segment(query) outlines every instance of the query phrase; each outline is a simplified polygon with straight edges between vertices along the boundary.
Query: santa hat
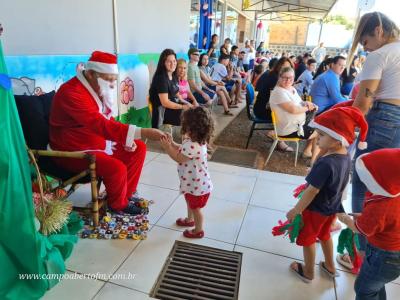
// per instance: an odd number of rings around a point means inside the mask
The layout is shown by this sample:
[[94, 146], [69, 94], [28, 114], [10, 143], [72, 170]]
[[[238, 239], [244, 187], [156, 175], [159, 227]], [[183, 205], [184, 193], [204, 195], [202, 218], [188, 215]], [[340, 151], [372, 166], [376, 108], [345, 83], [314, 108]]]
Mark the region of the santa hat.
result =
[[367, 143], [365, 142], [368, 129], [368, 125], [362, 113], [358, 108], [350, 106], [344, 106], [342, 107], [334, 108], [327, 111], [318, 116], [312, 121], [310, 122], [309, 126], [320, 130], [326, 133], [333, 138], [339, 140], [342, 144], [342, 145], [347, 147], [355, 141], [355, 128], [359, 127], [360, 131], [358, 148], [362, 150], [367, 148]]
[[336, 104], [329, 109], [331, 109], [335, 108], [344, 107], [353, 106], [354, 102], [354, 100], [350, 100], [342, 102]]
[[371, 193], [387, 197], [395, 197], [400, 196], [400, 149], [396, 148], [389, 149], [381, 149], [364, 154], [357, 158], [355, 166], [358, 175], [360, 179], [366, 186]]
[[86, 64], [86, 70], [93, 70], [100, 73], [109, 74], [118, 74], [117, 58], [116, 55], [109, 53], [98, 51], [94, 51]]

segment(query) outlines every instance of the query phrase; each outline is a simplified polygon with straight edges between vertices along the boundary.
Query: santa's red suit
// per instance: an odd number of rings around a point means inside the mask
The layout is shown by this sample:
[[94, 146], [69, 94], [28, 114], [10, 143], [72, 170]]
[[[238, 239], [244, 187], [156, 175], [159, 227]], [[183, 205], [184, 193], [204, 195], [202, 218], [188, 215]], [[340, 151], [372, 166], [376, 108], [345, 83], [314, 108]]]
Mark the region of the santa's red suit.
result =
[[[54, 96], [50, 116], [50, 146], [51, 150], [70, 151], [83, 151], [96, 155], [96, 172], [98, 176], [102, 177], [107, 191], [108, 205], [115, 210], [121, 210], [127, 207], [128, 199], [136, 189], [146, 155], [146, 145], [141, 141], [135, 139], [140, 138], [141, 129], [133, 125], [128, 125], [117, 122], [111, 115], [111, 109], [101, 101], [84, 76], [78, 69], [77, 76], [63, 84]], [[76, 172], [82, 171], [88, 167], [88, 162], [80, 160], [67, 158], [57, 160], [58, 164], [69, 171]], [[108, 73], [107, 61], [98, 63], [91, 62], [95, 52], [87, 64], [91, 69], [103, 73]], [[137, 147], [133, 152], [125, 150], [132, 147]], [[116, 62], [110, 65], [116, 69]]]

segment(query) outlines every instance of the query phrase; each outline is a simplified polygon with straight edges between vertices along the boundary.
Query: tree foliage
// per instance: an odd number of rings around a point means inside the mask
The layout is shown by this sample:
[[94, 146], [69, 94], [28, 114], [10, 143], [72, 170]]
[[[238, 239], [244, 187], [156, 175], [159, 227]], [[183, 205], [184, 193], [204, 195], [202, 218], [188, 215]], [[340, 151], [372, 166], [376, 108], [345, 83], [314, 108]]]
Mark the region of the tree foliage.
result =
[[336, 24], [345, 26], [346, 30], [353, 30], [355, 25], [353, 20], [350, 20], [344, 16], [340, 15], [334, 15], [332, 16], [328, 16], [324, 19], [324, 23]]

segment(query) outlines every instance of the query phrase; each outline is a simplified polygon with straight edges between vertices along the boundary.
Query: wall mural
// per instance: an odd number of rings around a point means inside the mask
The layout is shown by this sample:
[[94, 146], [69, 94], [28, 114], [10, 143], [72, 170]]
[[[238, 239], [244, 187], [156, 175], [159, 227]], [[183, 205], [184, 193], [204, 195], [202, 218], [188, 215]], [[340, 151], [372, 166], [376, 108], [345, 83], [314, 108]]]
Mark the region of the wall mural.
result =
[[[66, 81], [75, 76], [77, 69], [83, 67], [83, 62], [88, 61], [89, 55], [71, 55], [67, 56], [61, 55], [37, 55], [33, 56], [6, 56], [5, 61], [12, 81], [13, 91], [15, 95], [38, 95], [56, 90]], [[115, 111], [119, 112], [115, 117], [119, 120], [124, 123], [134, 124], [143, 127], [151, 127], [151, 121], [148, 96], [149, 86], [157, 65], [159, 54], [122, 54], [118, 56], [118, 63], [120, 72], [119, 93], [116, 91], [115, 96], [118, 101], [115, 101]]]

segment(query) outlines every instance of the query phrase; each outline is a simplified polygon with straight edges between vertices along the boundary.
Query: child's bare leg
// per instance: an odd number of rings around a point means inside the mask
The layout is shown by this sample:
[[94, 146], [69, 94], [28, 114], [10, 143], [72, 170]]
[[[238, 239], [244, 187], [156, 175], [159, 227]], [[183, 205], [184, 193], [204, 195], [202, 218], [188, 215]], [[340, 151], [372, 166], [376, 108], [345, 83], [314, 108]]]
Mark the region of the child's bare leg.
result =
[[217, 90], [217, 93], [220, 98], [221, 101], [225, 112], [229, 110], [228, 103], [226, 98], [222, 90]]
[[316, 255], [315, 243], [309, 246], [303, 246], [303, 252], [305, 265], [304, 270], [304, 274], [307, 278], [311, 279], [315, 278], [314, 277], [315, 257]]
[[204, 218], [202, 212], [200, 208], [197, 208], [192, 210], [195, 223], [195, 227], [193, 231], [195, 233], [201, 232], [203, 229], [203, 222]]
[[333, 256], [333, 245], [332, 238], [328, 239], [330, 240], [324, 241], [320, 241], [322, 249], [324, 254], [325, 262], [324, 262], [326, 269], [332, 273], [335, 273], [335, 266]]
[[225, 87], [221, 87], [221, 89], [223, 92], [226, 98], [229, 105], [232, 104], [232, 100], [233, 101], [230, 96], [228, 92]]
[[235, 85], [233, 85], [229, 93], [229, 95], [232, 100], [234, 104], [237, 104], [237, 97], [235, 97], [236, 94], [235, 89]]
[[241, 101], [241, 97], [240, 95], [241, 91], [241, 87], [240, 83], [236, 81], [234, 87], [235, 85], [235, 91], [236, 98], [237, 100], [235, 101], [240, 103]]
[[189, 221], [193, 221], [194, 219], [193, 210], [189, 208], [189, 206], [187, 203], [187, 220]]

